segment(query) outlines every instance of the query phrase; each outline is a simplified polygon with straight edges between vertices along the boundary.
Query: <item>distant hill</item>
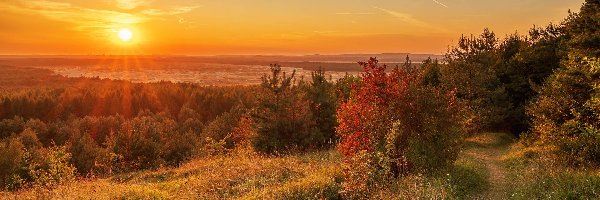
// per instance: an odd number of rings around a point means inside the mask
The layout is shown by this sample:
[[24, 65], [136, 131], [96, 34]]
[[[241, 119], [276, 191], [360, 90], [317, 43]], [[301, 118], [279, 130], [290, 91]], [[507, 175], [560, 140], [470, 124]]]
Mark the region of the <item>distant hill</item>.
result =
[[0, 55], [0, 64], [5, 65], [34, 67], [39, 66], [80, 66], [101, 65], [122, 64], [124, 60], [128, 60], [135, 64], [150, 68], [158, 66], [171, 65], [175, 63], [209, 63], [222, 64], [245, 65], [260, 65], [279, 64], [285, 67], [294, 67], [309, 70], [314, 70], [322, 67], [328, 71], [347, 71], [351, 72], [362, 71], [362, 68], [355, 63], [361, 61], [365, 61], [372, 57], [376, 57], [380, 62], [389, 64], [393, 66], [404, 62], [408, 54], [413, 63], [417, 64], [430, 57], [433, 59], [442, 59], [442, 55], [426, 54], [394, 53], [383, 53], [381, 54], [352, 54], [322, 55], [318, 54], [297, 56], [283, 55], [226, 55], [208, 56], [146, 55], [82, 55], [44, 55], [18, 56]]

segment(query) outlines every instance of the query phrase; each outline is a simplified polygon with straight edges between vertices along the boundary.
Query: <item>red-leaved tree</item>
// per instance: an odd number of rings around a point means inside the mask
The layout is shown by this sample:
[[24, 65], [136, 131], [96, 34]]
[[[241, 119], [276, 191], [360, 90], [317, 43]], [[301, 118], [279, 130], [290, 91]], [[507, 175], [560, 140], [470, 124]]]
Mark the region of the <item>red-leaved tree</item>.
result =
[[[372, 188], [372, 182], [379, 177], [394, 177], [414, 171], [425, 172], [445, 167], [455, 161], [459, 150], [463, 130], [458, 107], [453, 91], [446, 91], [438, 87], [427, 85], [423, 78], [423, 72], [409, 63], [386, 72], [387, 65], [379, 64], [377, 59], [372, 58], [367, 62], [359, 62], [364, 69], [360, 86], [353, 86], [350, 98], [339, 106], [337, 113], [339, 125], [336, 130], [341, 140], [338, 149], [343, 155], [347, 169], [345, 173], [346, 177], [345, 190], [354, 191]], [[365, 163], [372, 172], [358, 172], [354, 169], [364, 169]], [[371, 177], [364, 177], [364, 174], [371, 174]]]

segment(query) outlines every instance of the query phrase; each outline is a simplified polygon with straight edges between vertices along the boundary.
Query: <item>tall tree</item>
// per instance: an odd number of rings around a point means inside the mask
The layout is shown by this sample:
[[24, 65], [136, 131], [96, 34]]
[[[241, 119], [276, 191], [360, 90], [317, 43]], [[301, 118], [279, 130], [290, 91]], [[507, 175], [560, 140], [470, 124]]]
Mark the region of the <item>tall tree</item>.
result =
[[456, 89], [458, 98], [466, 105], [471, 117], [470, 123], [471, 131], [477, 131], [481, 129], [495, 129], [505, 126], [504, 121], [507, 117], [508, 111], [511, 106], [507, 100], [507, 95], [504, 87], [496, 75], [496, 67], [500, 59], [497, 53], [498, 44], [498, 40], [492, 31], [485, 29], [481, 35], [477, 37], [461, 37], [457, 46], [451, 49], [446, 53], [445, 58], [447, 64], [443, 69], [443, 74], [442, 78], [445, 86], [449, 89]]
[[294, 83], [295, 70], [289, 77], [279, 65], [271, 65], [271, 76], [263, 75], [261, 86], [262, 90], [259, 94], [257, 107], [251, 112], [252, 120], [255, 123], [256, 135], [252, 142], [256, 150], [267, 152], [285, 151], [297, 148], [304, 149], [313, 145], [311, 139], [317, 131], [309, 109], [309, 103]]
[[307, 96], [312, 114], [318, 133], [315, 134], [313, 141], [318, 142], [316, 145], [322, 146], [330, 143], [335, 137], [335, 128], [337, 125], [335, 113], [337, 107], [334, 86], [326, 77], [325, 72], [321, 67], [318, 70], [311, 73], [312, 81], [307, 85], [306, 89]]

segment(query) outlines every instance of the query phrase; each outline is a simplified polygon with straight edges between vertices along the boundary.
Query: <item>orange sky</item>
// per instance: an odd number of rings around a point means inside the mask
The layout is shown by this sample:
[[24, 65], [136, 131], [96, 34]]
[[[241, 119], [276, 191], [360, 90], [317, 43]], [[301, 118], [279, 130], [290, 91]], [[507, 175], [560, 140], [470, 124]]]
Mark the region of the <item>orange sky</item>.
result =
[[[554, 22], [558, 22], [566, 16], [569, 9], [577, 11], [584, 0], [361, 0], [141, 0], [1, 0], [0, 9], [0, 54], [174, 54], [197, 55], [228, 54], [314, 54], [403, 52], [420, 53], [442, 53], [462, 34], [479, 34], [484, 27], [489, 27], [500, 36], [515, 32], [524, 33], [535, 24], [541, 26]], [[128, 28], [133, 34], [132, 41], [122, 42], [117, 36], [117, 31]]]

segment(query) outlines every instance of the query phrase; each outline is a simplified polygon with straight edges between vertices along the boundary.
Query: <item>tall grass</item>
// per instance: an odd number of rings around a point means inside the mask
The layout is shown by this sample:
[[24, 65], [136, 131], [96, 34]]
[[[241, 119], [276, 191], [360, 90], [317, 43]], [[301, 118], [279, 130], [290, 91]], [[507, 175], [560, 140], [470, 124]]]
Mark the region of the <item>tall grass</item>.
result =
[[509, 178], [513, 185], [509, 192], [511, 199], [600, 199], [600, 174], [598, 169], [582, 168], [574, 168], [566, 167], [561, 163], [558, 160], [549, 148], [536, 146], [525, 146], [521, 144], [514, 145], [509, 153], [503, 157], [504, 162], [509, 170]]

